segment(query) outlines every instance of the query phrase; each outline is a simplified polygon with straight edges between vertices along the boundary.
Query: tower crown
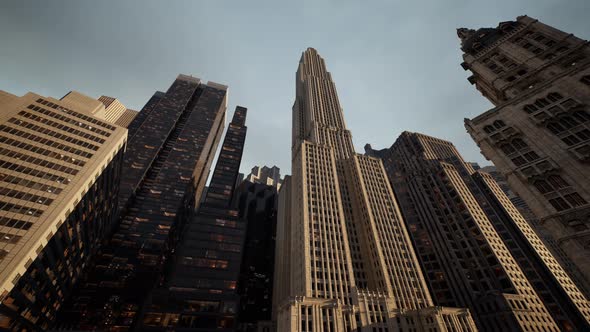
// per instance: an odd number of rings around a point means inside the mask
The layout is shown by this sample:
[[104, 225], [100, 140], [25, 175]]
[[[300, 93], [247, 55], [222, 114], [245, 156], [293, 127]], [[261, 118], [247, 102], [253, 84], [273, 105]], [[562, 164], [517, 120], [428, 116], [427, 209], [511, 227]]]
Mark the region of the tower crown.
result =
[[477, 32], [473, 29], [463, 28], [457, 28], [457, 35], [460, 39], [462, 44], [464, 43], [466, 39], [467, 39], [476, 33]]

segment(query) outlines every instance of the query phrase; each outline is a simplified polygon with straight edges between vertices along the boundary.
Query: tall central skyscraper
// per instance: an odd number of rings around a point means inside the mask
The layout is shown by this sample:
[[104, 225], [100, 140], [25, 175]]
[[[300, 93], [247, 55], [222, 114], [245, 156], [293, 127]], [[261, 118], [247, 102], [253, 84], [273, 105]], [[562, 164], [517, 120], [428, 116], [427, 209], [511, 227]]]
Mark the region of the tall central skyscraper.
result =
[[346, 127], [334, 84], [323, 60], [314, 49], [308, 48], [302, 55], [297, 73], [295, 102], [293, 107], [292, 178], [287, 177], [281, 189], [277, 233], [275, 317], [279, 331], [350, 331], [357, 328], [363, 331], [382, 329], [393, 331], [414, 329], [421, 330], [453, 328], [459, 331], [476, 330], [468, 310], [434, 307], [383, 166], [379, 159], [360, 155], [354, 152], [351, 135]]

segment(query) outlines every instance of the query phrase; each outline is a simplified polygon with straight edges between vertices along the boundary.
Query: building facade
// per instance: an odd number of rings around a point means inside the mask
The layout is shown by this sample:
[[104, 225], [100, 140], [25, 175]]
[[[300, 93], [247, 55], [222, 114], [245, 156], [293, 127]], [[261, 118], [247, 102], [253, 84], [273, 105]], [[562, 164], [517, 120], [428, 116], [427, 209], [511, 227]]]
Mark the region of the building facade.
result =
[[133, 138], [128, 144], [123, 163], [123, 173], [119, 198], [120, 215], [118, 228], [108, 243], [103, 246], [69, 304], [60, 313], [58, 329], [88, 329], [125, 331], [137, 327], [142, 320], [143, 307], [151, 290], [157, 286], [164, 276], [166, 267], [180, 237], [179, 231], [192, 215], [205, 183], [215, 151], [223, 131], [227, 98], [226, 87], [212, 82], [205, 84], [195, 77], [180, 75], [155, 104], [152, 98], [145, 106], [152, 109], [139, 119], [143, 122], [135, 128]]
[[362, 331], [389, 330], [444, 331], [454, 329], [460, 331], [476, 330], [469, 311], [465, 309], [435, 307], [432, 300], [384, 169], [380, 159], [355, 154], [350, 133], [346, 127], [334, 84], [323, 60], [314, 49], [308, 48], [302, 55], [296, 77], [296, 98], [293, 108], [292, 177], [285, 180], [279, 194], [279, 217], [277, 229], [277, 248], [275, 264], [275, 316], [278, 331], [347, 331], [356, 329]]
[[259, 183], [253, 183], [246, 180], [241, 183], [237, 190], [237, 200], [240, 219], [246, 224], [246, 234], [244, 245], [240, 275], [238, 282], [238, 292], [240, 296], [239, 325], [241, 331], [248, 332], [262, 332], [265, 327], [269, 328], [268, 332], [272, 326], [272, 311], [276, 224], [277, 218], [278, 196], [277, 187]]
[[437, 305], [469, 306], [480, 331], [528, 331], [585, 330], [589, 328], [590, 304], [548, 249], [489, 174], [475, 171], [471, 165], [465, 162], [452, 143], [422, 134], [404, 132], [389, 149], [376, 151], [366, 146], [367, 153], [382, 158], [399, 201], [403, 215], [410, 231]]
[[245, 124], [247, 108], [238, 106], [228, 127], [215, 168], [204, 199], [200, 205], [197, 213], [180, 232], [181, 236], [164, 279], [153, 293], [142, 322], [142, 330], [151, 331], [167, 331], [171, 328], [199, 330], [236, 331], [239, 300], [237, 289], [246, 224], [239, 218], [234, 196], [247, 130]]
[[524, 200], [513, 191], [503, 175], [499, 172], [495, 166], [485, 166], [479, 170], [491, 175], [494, 180], [519, 212], [531, 226], [543, 241], [551, 252], [582, 292], [587, 299], [590, 299], [590, 285], [581, 272], [561, 248], [558, 243], [548, 231], [539, 225], [539, 220]]
[[250, 174], [246, 177], [246, 180], [253, 183], [257, 183], [264, 184], [275, 187], [278, 192], [282, 183], [280, 172], [280, 168], [275, 166], [271, 167], [264, 166], [262, 167], [256, 166], [252, 168], [252, 169]]
[[127, 135], [125, 129], [111, 125], [93, 116], [91, 111], [104, 106], [89, 97], [89, 104], [47, 98], [31, 93], [18, 97], [0, 91], [0, 192], [0, 329], [16, 331], [46, 329], [55, 321], [57, 312], [71, 293], [86, 266], [95, 255], [100, 243], [110, 234], [115, 223], [119, 183]]
[[539, 219], [539, 226], [549, 233], [583, 274], [586, 280], [590, 280], [590, 169], [588, 162], [590, 155], [590, 49], [588, 42], [526, 16], [522, 16], [513, 21], [500, 23], [497, 28], [487, 28], [476, 30], [458, 29], [464, 61], [462, 66], [473, 73], [468, 79], [496, 107], [472, 119], [465, 119], [465, 126], [486, 157], [494, 162], [498, 169], [507, 179], [510, 186], [527, 204]]

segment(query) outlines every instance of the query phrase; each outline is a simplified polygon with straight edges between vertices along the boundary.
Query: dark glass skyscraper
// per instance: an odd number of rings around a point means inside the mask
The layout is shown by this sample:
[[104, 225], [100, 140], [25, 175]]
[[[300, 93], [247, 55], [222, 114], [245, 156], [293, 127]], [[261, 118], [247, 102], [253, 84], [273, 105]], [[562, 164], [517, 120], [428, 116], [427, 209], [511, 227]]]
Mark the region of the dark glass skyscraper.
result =
[[170, 267], [160, 285], [151, 298], [150, 304], [142, 321], [142, 330], [162, 331], [171, 328], [188, 328], [208, 330], [234, 331], [239, 299], [236, 290], [239, 273], [245, 226], [238, 218], [238, 211], [233, 200], [240, 166], [247, 128], [245, 124], [247, 108], [238, 106], [229, 125], [206, 196], [200, 205], [197, 213], [181, 232], [181, 238]]
[[241, 298], [240, 302], [239, 321], [241, 331], [249, 332], [260, 331], [271, 325], [273, 278], [274, 274], [275, 242], [277, 215], [278, 195], [276, 186], [272, 186], [261, 183], [253, 183], [247, 180], [241, 183], [236, 194], [239, 210], [240, 219], [246, 223], [246, 234], [240, 276], [238, 283], [238, 292]]
[[69, 306], [64, 309], [58, 323], [64, 328], [126, 331], [135, 326], [148, 294], [162, 280], [166, 263], [178, 242], [179, 232], [185, 222], [192, 216], [195, 204], [199, 199], [218, 143], [223, 130], [226, 106], [226, 87], [215, 83], [202, 84], [199, 79], [180, 74], [165, 94], [156, 93], [131, 124], [132, 141], [128, 146], [124, 161], [119, 205], [121, 209], [120, 224], [110, 242], [104, 246]]

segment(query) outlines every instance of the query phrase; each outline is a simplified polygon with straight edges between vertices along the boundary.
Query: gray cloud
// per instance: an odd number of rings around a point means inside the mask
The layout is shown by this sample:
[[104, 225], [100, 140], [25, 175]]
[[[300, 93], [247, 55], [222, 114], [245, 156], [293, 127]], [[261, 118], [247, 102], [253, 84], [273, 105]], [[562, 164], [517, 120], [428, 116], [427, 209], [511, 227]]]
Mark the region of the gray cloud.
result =
[[154, 91], [166, 89], [178, 73], [185, 73], [229, 85], [230, 113], [237, 104], [250, 108], [247, 123], [249, 129], [242, 170], [247, 171], [254, 165], [278, 165], [284, 173], [290, 170], [291, 111], [294, 94], [295, 73], [301, 52], [308, 46], [315, 47], [325, 59], [336, 83], [347, 122], [358, 151], [369, 141], [376, 148], [389, 146], [403, 130], [416, 131], [454, 141], [466, 159], [487, 164], [463, 128], [463, 118], [478, 115], [492, 106], [465, 80], [468, 75], [460, 67], [461, 55], [455, 29], [461, 26], [474, 28], [488, 26], [526, 14], [586, 39], [590, 26], [585, 14], [590, 11], [590, 2], [583, 0], [468, 1], [464, 0], [426, 1], [262, 1], [138, 1], [6, 1], [0, 4], [0, 89], [20, 94], [30, 91], [58, 97], [73, 89], [95, 96], [103, 94], [119, 97], [129, 108], [140, 109]]

